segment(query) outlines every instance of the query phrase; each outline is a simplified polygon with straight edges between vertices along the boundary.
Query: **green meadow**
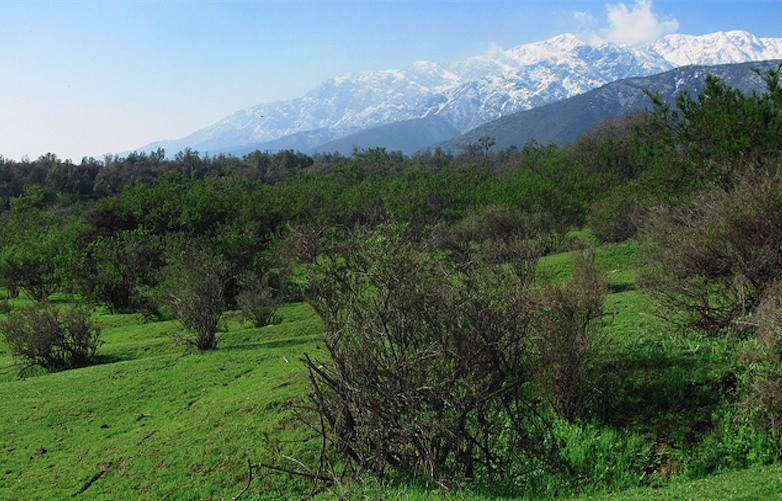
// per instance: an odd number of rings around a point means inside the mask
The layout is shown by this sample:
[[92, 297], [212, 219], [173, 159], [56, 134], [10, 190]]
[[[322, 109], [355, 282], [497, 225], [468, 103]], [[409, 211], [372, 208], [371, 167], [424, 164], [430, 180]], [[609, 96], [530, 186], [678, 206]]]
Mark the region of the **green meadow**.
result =
[[[299, 359], [306, 353], [315, 358], [322, 356], [323, 324], [306, 303], [284, 305], [275, 325], [250, 329], [236, 312], [226, 312], [220, 325], [218, 349], [200, 352], [177, 342], [175, 322], [146, 322], [139, 314], [113, 314], [98, 309], [93, 315], [102, 325], [103, 341], [96, 366], [18, 378], [9, 352], [3, 351], [0, 390], [0, 498], [39, 500], [80, 499], [225, 500], [241, 494], [240, 499], [301, 499], [310, 492], [307, 479], [256, 467], [248, 484], [248, 464], [282, 463], [297, 471], [317, 453], [307, 428], [298, 417], [299, 403], [306, 401], [309, 386], [306, 369]], [[738, 471], [729, 467], [703, 476], [693, 452], [681, 446], [697, 443], [698, 426], [713, 413], [727, 412], [711, 385], [730, 367], [723, 343], [705, 338], [675, 335], [653, 314], [653, 304], [643, 291], [635, 288], [636, 247], [634, 242], [598, 246], [596, 261], [610, 279], [613, 293], [608, 296], [605, 307], [614, 313], [606, 335], [608, 364], [615, 368], [611, 409], [606, 409], [608, 426], [569, 430], [581, 440], [568, 454], [592, 463], [590, 471], [606, 480], [590, 479], [586, 493], [578, 494], [578, 489], [557, 493], [533, 492], [498, 493], [484, 485], [454, 484], [399, 477], [333, 486], [317, 495], [317, 499], [481, 500], [523, 499], [644, 500], [772, 500], [782, 492], [782, 467], [765, 465]], [[575, 253], [568, 252], [542, 258], [540, 272], [565, 278]], [[25, 299], [15, 299], [10, 304], [17, 308]], [[647, 462], [641, 471], [631, 463]]]

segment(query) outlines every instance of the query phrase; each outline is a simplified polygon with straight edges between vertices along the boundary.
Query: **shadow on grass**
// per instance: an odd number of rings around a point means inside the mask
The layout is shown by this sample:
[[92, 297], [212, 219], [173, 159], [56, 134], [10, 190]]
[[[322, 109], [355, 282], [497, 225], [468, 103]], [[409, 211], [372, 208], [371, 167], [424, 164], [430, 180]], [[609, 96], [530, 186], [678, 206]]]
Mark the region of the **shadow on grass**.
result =
[[731, 372], [718, 379], [698, 378], [698, 371], [704, 369], [698, 365], [706, 363], [693, 356], [657, 354], [632, 354], [612, 362], [607, 368], [604, 389], [599, 413], [602, 420], [610, 425], [635, 429], [640, 433], [653, 435], [656, 441], [683, 446], [698, 442], [712, 427], [712, 414], [729, 399], [735, 387]]
[[277, 349], [301, 345], [307, 345], [316, 343], [319, 338], [315, 337], [297, 337], [288, 339], [278, 339], [266, 341], [250, 342], [250, 338], [245, 338], [243, 343], [241, 340], [232, 340], [233, 344], [227, 345], [218, 345], [217, 351], [243, 351], [263, 349]]
[[102, 365], [120, 362], [133, 360], [138, 358], [133, 356], [122, 354], [101, 354], [95, 356], [92, 361], [89, 365]]

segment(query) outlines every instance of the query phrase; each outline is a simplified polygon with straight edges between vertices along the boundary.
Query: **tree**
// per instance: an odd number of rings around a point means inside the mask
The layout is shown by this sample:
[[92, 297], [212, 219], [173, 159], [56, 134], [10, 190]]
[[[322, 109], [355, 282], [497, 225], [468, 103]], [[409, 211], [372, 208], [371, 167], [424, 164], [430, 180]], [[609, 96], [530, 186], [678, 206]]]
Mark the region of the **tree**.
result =
[[24, 195], [11, 200], [10, 220], [2, 227], [0, 255], [0, 278], [5, 286], [12, 290], [23, 290], [35, 301], [44, 301], [53, 293], [58, 290], [65, 281], [69, 280], [75, 256], [74, 244], [77, 233], [75, 220], [56, 215], [39, 206], [43, 198], [43, 190], [36, 186], [26, 187]]
[[744, 96], [714, 78], [708, 78], [703, 92], [696, 98], [685, 95], [678, 98], [676, 112], [658, 104], [653, 123], [665, 122], [669, 138], [674, 139], [681, 156], [675, 161], [690, 186], [691, 199], [685, 204], [665, 204], [652, 209], [643, 224], [644, 248], [649, 262], [644, 279], [660, 298], [666, 317], [684, 326], [699, 328], [712, 335], [731, 330], [742, 330], [768, 288], [782, 277], [782, 199], [779, 194], [779, 152], [782, 147], [782, 89], [779, 85], [780, 66], [765, 75], [768, 93], [761, 95]]
[[159, 271], [163, 266], [163, 250], [158, 238], [141, 230], [125, 230], [110, 236], [100, 236], [88, 244], [83, 257], [77, 266], [76, 277], [77, 286], [83, 297], [94, 303], [104, 305], [114, 311], [143, 308], [149, 306], [148, 299], [144, 295], [144, 290], [153, 288], [157, 283]]
[[659, 96], [650, 94], [654, 107], [650, 119], [640, 124], [635, 130], [636, 156], [635, 164], [643, 167], [643, 182], [650, 192], [672, 196], [676, 200], [682, 195], [715, 183], [729, 189], [739, 176], [758, 168], [775, 170], [778, 163], [778, 152], [782, 146], [782, 88], [780, 84], [781, 66], [762, 75], [768, 90], [761, 94], [745, 95], [711, 75], [707, 77], [703, 90], [695, 97], [686, 92], [677, 97], [675, 106], [661, 102]]

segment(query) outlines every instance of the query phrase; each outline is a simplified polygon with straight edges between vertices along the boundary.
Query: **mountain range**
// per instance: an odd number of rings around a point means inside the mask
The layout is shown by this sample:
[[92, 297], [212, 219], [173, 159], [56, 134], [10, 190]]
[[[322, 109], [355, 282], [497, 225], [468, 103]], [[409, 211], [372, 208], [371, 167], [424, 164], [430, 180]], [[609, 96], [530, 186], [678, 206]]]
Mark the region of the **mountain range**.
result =
[[460, 151], [463, 145], [477, 143], [480, 137], [491, 137], [495, 142], [495, 148], [521, 147], [532, 139], [542, 144], [555, 143], [561, 145], [573, 142], [597, 121], [626, 115], [633, 110], [651, 108], [652, 104], [647, 92], [658, 95], [662, 102], [673, 102], [680, 93], [686, 91], [691, 95], [696, 95], [703, 89], [707, 75], [713, 75], [730, 87], [738, 90], [747, 95], [766, 92], [767, 86], [763, 76], [766, 72], [780, 67], [782, 60], [768, 60], [759, 62], [739, 63], [709, 66], [693, 65], [679, 68], [651, 76], [625, 79], [610, 83], [588, 92], [560, 101], [503, 117], [478, 127], [466, 133], [436, 145], [447, 151]]
[[[782, 38], [759, 38], [742, 30], [699, 36], [674, 34], [641, 46], [609, 44], [590, 45], [567, 33], [548, 40], [519, 46], [503, 52], [475, 57], [453, 63], [417, 62], [403, 69], [348, 74], [328, 79], [300, 98], [247, 108], [181, 139], [156, 142], [139, 149], [177, 151], [189, 148], [209, 154], [226, 153], [240, 155], [256, 150], [340, 151], [348, 154], [353, 148], [381, 146], [410, 153], [435, 144], [453, 145], [468, 139], [471, 132], [496, 120], [511, 120], [514, 115], [603, 88], [602, 100], [618, 99], [626, 104], [638, 98], [621, 97], [621, 93], [642, 84], [635, 79], [663, 73], [675, 91], [698, 84], [683, 73], [671, 73], [672, 69], [695, 65], [699, 67], [782, 59]], [[621, 87], [605, 90], [606, 84], [623, 80]], [[692, 69], [691, 73], [705, 79], [704, 69]], [[573, 109], [586, 104], [571, 101], [568, 105]], [[542, 142], [547, 140], [532, 130], [532, 136]]]

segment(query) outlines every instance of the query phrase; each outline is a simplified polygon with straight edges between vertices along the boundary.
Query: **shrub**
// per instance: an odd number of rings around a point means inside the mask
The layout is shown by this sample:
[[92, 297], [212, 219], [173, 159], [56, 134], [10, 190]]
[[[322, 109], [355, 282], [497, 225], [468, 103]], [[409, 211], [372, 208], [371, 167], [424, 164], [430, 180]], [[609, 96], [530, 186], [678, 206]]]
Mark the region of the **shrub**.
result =
[[644, 223], [643, 247], [649, 262], [641, 280], [653, 288], [663, 307], [663, 316], [685, 327], [698, 328], [714, 336], [728, 328], [741, 329], [769, 286], [782, 276], [782, 197], [779, 193], [779, 178], [757, 171], [742, 177], [732, 189], [714, 187], [697, 195], [690, 204], [673, 209], [661, 205], [652, 211]]
[[273, 290], [269, 283], [269, 279], [267, 275], [260, 277], [253, 273], [247, 273], [242, 280], [242, 288], [236, 299], [237, 305], [241, 310], [244, 319], [252, 323], [256, 327], [262, 327], [268, 325], [273, 324], [281, 301], [281, 296]]
[[601, 344], [604, 339], [604, 301], [608, 291], [608, 278], [594, 267], [594, 253], [583, 253], [577, 259], [572, 280], [564, 284], [551, 284], [541, 288], [539, 302], [535, 310], [534, 334], [532, 341], [535, 348], [533, 356], [529, 358], [529, 371], [535, 378], [547, 399], [560, 417], [570, 421], [584, 416], [599, 381], [597, 365]]
[[561, 248], [565, 240], [565, 228], [556, 223], [550, 215], [544, 214], [528, 214], [517, 211], [512, 212], [500, 206], [493, 205], [485, 208], [480, 215], [473, 214], [450, 226], [438, 226], [434, 235], [434, 245], [439, 249], [452, 253], [469, 255], [471, 249], [475, 244], [482, 245], [487, 242], [520, 241], [535, 242], [541, 253], [546, 254], [553, 252]]
[[170, 308], [175, 317], [189, 334], [182, 335], [183, 340], [201, 350], [215, 349], [218, 342], [216, 332], [226, 304], [226, 292], [231, 275], [229, 266], [203, 246], [196, 245], [171, 262], [167, 268], [164, 289], [165, 304]]
[[[567, 468], [552, 430], [552, 410], [540, 396], [542, 392], [535, 389], [533, 371], [541, 371], [535, 336], [544, 329], [550, 329], [549, 340], [573, 328], [574, 335], [566, 339], [569, 344], [583, 340], [591, 350], [593, 337], [578, 330], [580, 320], [598, 315], [580, 310], [603, 304], [599, 298], [591, 302], [585, 297], [600, 287], [586, 287], [587, 279], [580, 280], [583, 294], [560, 308], [551, 294], [541, 294], [534, 277], [540, 246], [523, 239], [489, 240], [449, 254], [393, 228], [375, 231], [359, 229], [336, 241], [308, 266], [309, 302], [326, 324], [329, 361], [306, 359], [312, 384], [312, 404], [324, 444], [340, 454], [356, 470], [382, 474], [392, 467], [437, 478], [522, 479], [530, 469], [556, 471]], [[577, 369], [567, 374], [572, 378], [588, 376], [590, 350], [578, 351]], [[575, 415], [579, 408], [574, 401], [586, 392], [549, 399], [572, 407], [555, 409]], [[553, 314], [544, 319], [538, 312], [547, 297]], [[570, 294], [565, 289], [559, 290], [561, 300]]]
[[92, 362], [100, 343], [100, 329], [89, 317], [85, 311], [77, 309], [58, 309], [48, 305], [28, 305], [11, 313], [7, 319], [0, 321], [0, 325], [7, 344], [12, 354], [16, 359], [22, 373], [36, 366], [49, 370], [62, 370], [86, 365]]
[[616, 199], [599, 201], [592, 204], [587, 217], [587, 223], [593, 235], [605, 242], [613, 243], [625, 241], [635, 236], [638, 230], [639, 210], [636, 202], [623, 197]]
[[85, 299], [94, 303], [106, 306], [115, 312], [132, 309], [144, 310], [148, 303], [143, 296], [143, 291], [156, 285], [158, 272], [163, 265], [161, 245], [155, 239], [141, 231], [121, 231], [112, 237], [99, 237], [89, 245], [85, 256], [77, 273], [77, 281], [79, 289]]
[[775, 453], [778, 460], [782, 443], [782, 287], [776, 285], [766, 294], [754, 313], [752, 320], [756, 340], [759, 348], [755, 357], [754, 371], [751, 371], [752, 380], [749, 385], [744, 403], [745, 410], [763, 432], [767, 432], [775, 445]]

